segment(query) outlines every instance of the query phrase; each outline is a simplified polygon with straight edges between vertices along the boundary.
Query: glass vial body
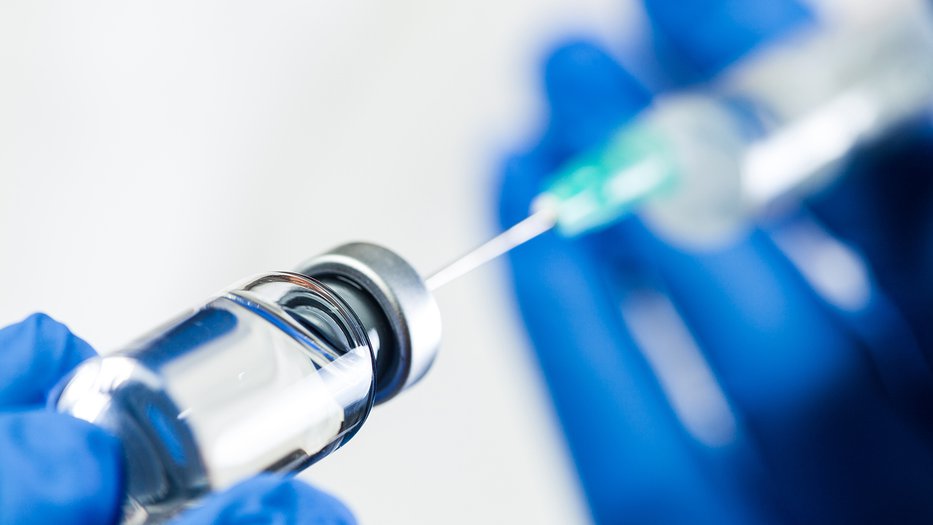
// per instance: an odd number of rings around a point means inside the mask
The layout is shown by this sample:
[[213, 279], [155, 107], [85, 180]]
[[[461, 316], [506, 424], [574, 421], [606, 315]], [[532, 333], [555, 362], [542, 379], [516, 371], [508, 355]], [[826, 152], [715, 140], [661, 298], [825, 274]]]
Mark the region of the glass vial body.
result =
[[318, 281], [296, 274], [272, 272], [238, 286], [128, 345], [124, 350], [84, 362], [63, 385], [53, 403], [57, 409], [106, 428], [122, 439], [126, 457], [127, 505], [125, 523], [160, 522], [205, 494], [264, 471], [281, 472], [301, 470], [339, 447], [359, 429], [373, 405], [375, 352], [358, 318], [342, 299]]

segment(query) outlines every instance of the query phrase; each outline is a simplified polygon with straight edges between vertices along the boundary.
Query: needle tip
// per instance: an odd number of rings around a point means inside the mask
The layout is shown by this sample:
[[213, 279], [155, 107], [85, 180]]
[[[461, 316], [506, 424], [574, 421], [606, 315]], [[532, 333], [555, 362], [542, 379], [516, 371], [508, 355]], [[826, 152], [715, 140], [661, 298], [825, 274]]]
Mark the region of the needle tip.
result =
[[439, 288], [538, 236], [554, 227], [556, 223], [556, 214], [553, 207], [547, 206], [541, 206], [535, 208], [533, 213], [518, 223], [448, 265], [424, 280], [429, 291], [434, 291]]

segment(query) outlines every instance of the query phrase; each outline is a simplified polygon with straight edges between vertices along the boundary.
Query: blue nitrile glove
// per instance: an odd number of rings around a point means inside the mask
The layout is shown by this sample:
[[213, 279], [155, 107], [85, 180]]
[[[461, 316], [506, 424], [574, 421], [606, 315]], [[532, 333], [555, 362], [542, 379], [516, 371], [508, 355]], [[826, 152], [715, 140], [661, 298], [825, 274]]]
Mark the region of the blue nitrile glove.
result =
[[[843, 523], [933, 523], [933, 380], [927, 360], [933, 347], [933, 197], [933, 133], [926, 127], [858, 160], [844, 180], [779, 223], [756, 229], [732, 245], [696, 254], [664, 243], [633, 218], [581, 239], [566, 240], [551, 232], [512, 252], [511, 263], [518, 301], [593, 515], [598, 523], [666, 524]], [[544, 70], [550, 117], [537, 145], [509, 159], [504, 170], [499, 220], [507, 227], [524, 217], [547, 176], [568, 158], [599, 143], [649, 102], [652, 94], [596, 45], [582, 41], [566, 43], [551, 55]], [[652, 43], [675, 87], [710, 77], [753, 48], [798, 24], [811, 23], [809, 12], [789, 0], [645, 0], [654, 35]]]
[[[64, 326], [39, 313], [20, 323], [0, 330], [0, 525], [44, 524], [97, 525], [118, 522], [123, 490], [121, 451], [119, 441], [92, 424], [44, 409], [47, 395], [54, 385], [81, 361], [94, 355], [94, 350]], [[349, 511], [339, 502], [299, 481], [271, 475], [261, 475], [208, 498], [203, 504], [173, 521], [173, 525], [228, 525], [261, 523], [327, 525], [347, 525], [356, 523]]]

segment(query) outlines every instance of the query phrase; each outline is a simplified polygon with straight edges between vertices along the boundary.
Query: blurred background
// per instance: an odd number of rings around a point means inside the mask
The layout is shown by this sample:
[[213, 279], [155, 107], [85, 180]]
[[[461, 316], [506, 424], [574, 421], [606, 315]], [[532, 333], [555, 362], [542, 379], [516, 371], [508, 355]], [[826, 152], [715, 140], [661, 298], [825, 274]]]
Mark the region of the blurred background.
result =
[[[538, 66], [548, 47], [569, 35], [586, 34], [622, 51], [642, 19], [632, 2], [620, 0], [524, 0], [447, 3], [424, 0], [276, 2], [40, 2], [14, 0], [0, 3], [0, 325], [14, 322], [34, 311], [44, 311], [66, 323], [100, 351], [107, 352], [232, 283], [259, 272], [292, 268], [304, 259], [348, 240], [369, 240], [392, 247], [427, 273], [494, 233], [495, 178], [502, 155], [529, 140], [543, 117]], [[444, 350], [424, 383], [377, 411], [350, 445], [306, 472], [307, 479], [344, 500], [364, 523], [574, 523], [587, 520], [578, 487], [499, 264], [495, 264], [439, 292], [445, 327]]]

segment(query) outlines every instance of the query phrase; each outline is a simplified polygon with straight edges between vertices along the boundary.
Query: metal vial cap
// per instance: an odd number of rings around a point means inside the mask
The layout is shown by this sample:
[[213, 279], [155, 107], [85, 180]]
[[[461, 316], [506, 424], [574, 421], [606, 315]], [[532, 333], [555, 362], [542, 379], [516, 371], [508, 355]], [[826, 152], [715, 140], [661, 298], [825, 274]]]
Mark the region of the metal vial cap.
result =
[[[381, 339], [391, 339], [374, 342], [377, 352], [376, 403], [384, 402], [421, 379], [430, 367], [439, 349], [441, 338], [441, 321], [438, 306], [420, 275], [408, 262], [392, 251], [374, 244], [358, 242], [340, 246], [307, 261], [299, 269], [300, 273], [334, 286], [335, 291], [351, 304], [360, 305], [360, 317], [367, 329], [376, 331]], [[342, 285], [340, 281], [349, 282], [350, 286]]]

